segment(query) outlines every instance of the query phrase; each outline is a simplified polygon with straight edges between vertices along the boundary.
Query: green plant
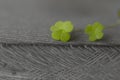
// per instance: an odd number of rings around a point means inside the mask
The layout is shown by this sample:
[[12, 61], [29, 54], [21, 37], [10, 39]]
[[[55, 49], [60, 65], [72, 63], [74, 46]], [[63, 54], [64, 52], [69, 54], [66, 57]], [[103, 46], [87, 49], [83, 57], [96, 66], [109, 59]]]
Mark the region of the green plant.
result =
[[95, 24], [88, 24], [86, 28], [85, 29], [85, 33], [89, 36], [89, 40], [92, 41], [94, 41], [99, 40], [103, 38], [104, 34], [102, 31], [103, 31], [104, 27], [101, 23], [97, 22], [93, 23]]
[[71, 37], [70, 32], [72, 32], [74, 27], [73, 28], [73, 23], [72, 25], [71, 21], [63, 21], [65, 22], [61, 21], [58, 21], [54, 24], [56, 25], [51, 26], [50, 31], [51, 29], [52, 34], [51, 35], [54, 40], [59, 40], [63, 42], [68, 42], [69, 41]]
[[[54, 40], [59, 40], [63, 42], [68, 42], [69, 41], [71, 37], [70, 33], [72, 32], [74, 27], [73, 26], [72, 22], [70, 21], [63, 21], [65, 22], [61, 21], [59, 21], [54, 24], [56, 25], [51, 26], [50, 31], [51, 29], [52, 33], [51, 35]], [[97, 22], [93, 23], [95, 24], [88, 24], [84, 31], [86, 35], [87, 34], [89, 37], [89, 41], [96, 41], [102, 39], [104, 36], [103, 30], [108, 28], [112, 28], [116, 26], [120, 25], [120, 10], [118, 10], [118, 14], [117, 12], [119, 18], [117, 22], [116, 23], [111, 25], [107, 27], [108, 26], [104, 27], [101, 23]], [[82, 32], [82, 30], [77, 29], [73, 32]]]

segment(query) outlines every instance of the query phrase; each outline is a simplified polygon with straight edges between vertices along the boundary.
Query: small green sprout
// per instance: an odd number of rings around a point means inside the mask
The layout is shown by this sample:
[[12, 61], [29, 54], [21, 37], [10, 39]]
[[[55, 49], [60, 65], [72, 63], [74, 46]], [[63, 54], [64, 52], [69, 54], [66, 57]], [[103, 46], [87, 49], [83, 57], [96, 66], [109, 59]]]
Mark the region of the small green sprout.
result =
[[104, 34], [102, 31], [103, 31], [104, 27], [101, 23], [97, 22], [95, 22], [95, 23], [91, 25], [92, 24], [88, 24], [85, 30], [85, 33], [89, 36], [89, 40], [92, 41], [94, 41], [99, 40], [103, 38]]
[[67, 21], [63, 22], [64, 21], [59, 21], [54, 24], [56, 25], [51, 26], [50, 31], [51, 29], [52, 34], [51, 35], [54, 40], [59, 40], [63, 42], [68, 42], [69, 41], [71, 36], [70, 33], [71, 32], [73, 31], [73, 23], [72, 25], [71, 21]]

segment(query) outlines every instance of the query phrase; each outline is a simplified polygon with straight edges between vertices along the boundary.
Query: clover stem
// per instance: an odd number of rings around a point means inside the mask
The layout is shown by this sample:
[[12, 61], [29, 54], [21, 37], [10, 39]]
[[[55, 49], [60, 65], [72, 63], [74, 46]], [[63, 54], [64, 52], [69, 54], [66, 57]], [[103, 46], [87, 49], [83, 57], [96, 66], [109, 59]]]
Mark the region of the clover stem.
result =
[[[106, 27], [104, 28], [108, 29], [113, 28], [120, 25], [120, 18], [116, 23]], [[73, 32], [77, 32], [84, 33], [84, 30], [82, 29], [77, 28], [73, 30]]]
[[116, 23], [111, 25], [105, 28], [108, 28], [106, 29], [113, 28], [120, 25], [120, 18]]

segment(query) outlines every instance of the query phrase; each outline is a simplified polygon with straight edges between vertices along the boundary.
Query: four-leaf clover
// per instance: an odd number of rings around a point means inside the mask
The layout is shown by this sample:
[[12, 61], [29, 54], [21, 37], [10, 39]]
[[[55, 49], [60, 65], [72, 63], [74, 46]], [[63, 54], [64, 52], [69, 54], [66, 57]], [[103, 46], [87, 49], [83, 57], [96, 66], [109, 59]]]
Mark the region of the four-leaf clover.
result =
[[92, 24], [88, 24], [85, 30], [85, 33], [89, 36], [89, 40], [92, 41], [94, 41], [99, 40], [103, 38], [104, 34], [102, 31], [103, 31], [104, 27], [101, 23], [97, 22], [95, 22], [95, 23], [91, 25]]
[[71, 21], [67, 21], [63, 22], [64, 21], [59, 21], [54, 24], [56, 25], [51, 26], [50, 31], [51, 29], [52, 33], [51, 35], [54, 40], [59, 40], [63, 42], [65, 42], [69, 41], [71, 36], [70, 33], [71, 31], [72, 33], [73, 27], [73, 23], [72, 25]]

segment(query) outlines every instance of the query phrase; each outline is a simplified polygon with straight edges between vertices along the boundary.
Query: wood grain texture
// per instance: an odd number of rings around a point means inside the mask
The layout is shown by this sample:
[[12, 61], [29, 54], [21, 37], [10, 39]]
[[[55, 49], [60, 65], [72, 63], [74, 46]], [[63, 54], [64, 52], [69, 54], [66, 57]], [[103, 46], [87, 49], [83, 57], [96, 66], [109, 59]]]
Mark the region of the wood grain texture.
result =
[[87, 46], [83, 45], [79, 46], [50, 46], [38, 45], [40, 46], [32, 45], [1, 45], [0, 54], [0, 78], [4, 80], [8, 80], [6, 79], [9, 78], [9, 80], [105, 80], [103, 79], [107, 80], [111, 79], [112, 80], [118, 80], [120, 79], [119, 75], [120, 75], [119, 71], [120, 61], [120, 47], [118, 46], [108, 46]]
[[93, 43], [88, 41], [88, 36], [83, 33], [77, 32], [73, 32], [70, 42], [66, 43], [62, 43], [51, 39], [50, 32], [49, 28], [58, 20], [71, 20], [75, 26], [76, 29], [80, 28], [81, 29], [85, 29], [86, 25], [93, 22], [98, 21], [106, 25], [115, 23], [118, 19], [117, 12], [120, 7], [120, 0], [73, 0], [59, 0], [21, 0], [0, 0], [0, 80], [120, 80], [120, 37], [119, 39], [120, 31], [119, 25], [112, 29], [107, 29], [104, 31], [105, 37], [101, 40]]

